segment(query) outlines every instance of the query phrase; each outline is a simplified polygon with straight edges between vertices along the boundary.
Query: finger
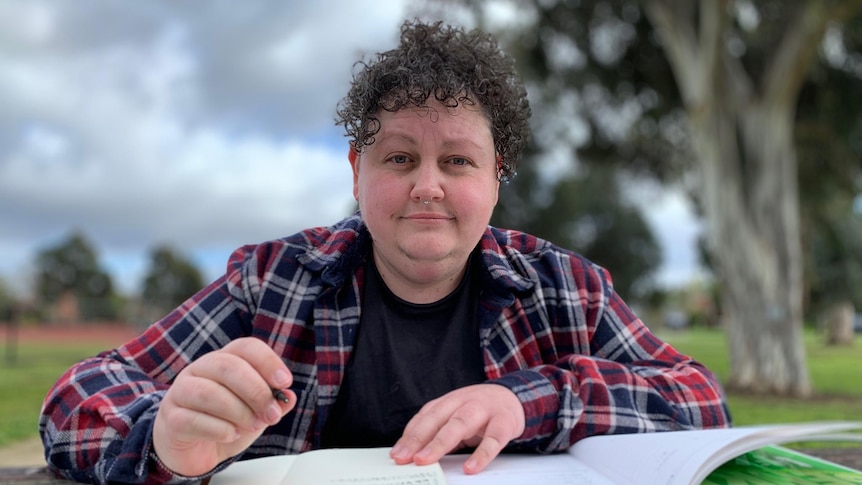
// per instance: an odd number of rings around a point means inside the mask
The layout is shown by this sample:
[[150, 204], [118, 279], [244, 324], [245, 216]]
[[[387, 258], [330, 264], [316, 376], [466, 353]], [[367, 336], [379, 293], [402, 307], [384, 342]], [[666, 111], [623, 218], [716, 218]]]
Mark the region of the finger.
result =
[[273, 396], [272, 389], [282, 390], [288, 396], [284, 389], [292, 383], [292, 376], [284, 363], [272, 349], [263, 342], [255, 338], [244, 338], [232, 342], [221, 351], [211, 355], [212, 360], [193, 368], [192, 372], [197, 375], [209, 378], [223, 384], [245, 402], [262, 421], [269, 424], [276, 424], [285, 413], [295, 406], [295, 395], [290, 393], [294, 398], [281, 403]]
[[[196, 375], [192, 372], [188, 372], [176, 381], [165, 398], [168, 403], [180, 408], [188, 410], [193, 413], [205, 414], [230, 423], [233, 427], [253, 431], [257, 431], [263, 429], [267, 423], [236, 393], [223, 382], [218, 381], [206, 375]], [[223, 379], [232, 379], [226, 375], [219, 375]], [[193, 423], [178, 423], [179, 426], [188, 425]], [[211, 364], [209, 368], [217, 367]]]
[[447, 405], [447, 399], [441, 398], [426, 403], [420, 410], [407, 424], [402, 435], [393, 447], [391, 456], [397, 464], [405, 464], [413, 461], [415, 454], [421, 450], [435, 437], [437, 433], [445, 424], [456, 408], [454, 404]]
[[463, 465], [463, 471], [467, 474], [474, 474], [484, 470], [489, 463], [499, 455], [499, 454], [516, 435], [512, 421], [498, 417], [491, 420], [485, 430], [483, 438], [470, 457]]
[[293, 379], [290, 371], [278, 354], [262, 340], [251, 337], [234, 340], [226, 346], [223, 350], [238, 356], [250, 364], [271, 387], [277, 389], [285, 389], [292, 385]]
[[474, 436], [481, 434], [482, 429], [489, 418], [487, 412], [481, 406], [471, 402], [457, 409], [449, 419], [414, 457], [413, 461], [419, 465], [423, 465], [437, 462], [440, 458], [459, 446], [463, 442]]
[[[184, 383], [184, 392], [176, 398], [185, 406], [202, 410], [227, 419], [237, 419], [236, 423], [248, 427], [251, 421], [242, 417], [254, 416], [262, 422], [267, 422], [267, 413], [275, 403], [268, 385], [252, 366], [240, 357], [229, 353], [219, 352], [208, 356], [206, 361], [201, 360], [187, 367], [189, 384]], [[191, 382], [198, 383], [194, 387]]]
[[207, 441], [225, 443], [229, 443], [239, 439], [240, 435], [233, 423], [209, 414], [182, 407], [175, 407], [168, 412], [166, 418], [167, 426], [174, 430], [173, 439], [178, 442], [190, 442]]

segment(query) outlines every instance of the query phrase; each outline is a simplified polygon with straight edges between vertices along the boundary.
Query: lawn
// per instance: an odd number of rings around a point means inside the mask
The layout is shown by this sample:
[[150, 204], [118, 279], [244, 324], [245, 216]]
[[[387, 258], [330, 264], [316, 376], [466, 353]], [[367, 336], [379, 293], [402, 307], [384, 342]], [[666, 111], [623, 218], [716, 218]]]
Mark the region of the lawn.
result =
[[[808, 399], [771, 397], [733, 394], [728, 394], [728, 404], [735, 425], [797, 422], [817, 420], [862, 420], [862, 337], [857, 336], [853, 346], [831, 347], [824, 345], [822, 337], [811, 330], [805, 333], [805, 343], [809, 373], [815, 395]], [[729, 364], [725, 335], [721, 330], [697, 330], [666, 332], [659, 335], [679, 350], [699, 360], [723, 380], [729, 375]]]
[[38, 436], [37, 423], [41, 404], [49, 388], [71, 364], [105, 349], [105, 344], [40, 344], [20, 343], [15, 353], [16, 357], [14, 364], [10, 364], [7, 359], [9, 349], [3, 345], [0, 362], [0, 399], [0, 446], [25, 438]]
[[[846, 419], [862, 420], [862, 338], [858, 337], [853, 347], [824, 347], [815, 333], [808, 333], [805, 338], [810, 372], [816, 395], [812, 399], [770, 398], [758, 396], [730, 395], [727, 400], [736, 425], [817, 420]], [[6, 361], [6, 347], [0, 349], [0, 414], [0, 447], [22, 439], [37, 436], [37, 422], [41, 403], [48, 389], [70, 364], [107, 348], [104, 343], [78, 343], [72, 342], [45, 344], [22, 342], [18, 348], [16, 365], [10, 366]], [[691, 355], [705, 364], [720, 377], [726, 377], [729, 369], [724, 334], [716, 330], [689, 330], [691, 331], [662, 333], [662, 337], [680, 350]]]

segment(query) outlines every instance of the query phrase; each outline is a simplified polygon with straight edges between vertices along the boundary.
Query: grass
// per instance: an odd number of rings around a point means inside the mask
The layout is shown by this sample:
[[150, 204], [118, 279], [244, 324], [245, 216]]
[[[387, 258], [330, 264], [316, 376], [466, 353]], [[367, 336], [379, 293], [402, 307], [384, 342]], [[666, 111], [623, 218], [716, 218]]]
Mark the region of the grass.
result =
[[93, 355], [106, 348], [104, 344], [52, 345], [20, 343], [15, 354], [16, 358], [13, 365], [8, 361], [9, 349], [4, 346], [0, 352], [0, 396], [4, 396], [0, 400], [0, 447], [24, 439], [38, 436], [37, 425], [41, 404], [50, 387], [70, 365], [86, 357]]
[[[824, 345], [821, 335], [808, 330], [804, 336], [807, 359], [807, 365], [814, 393], [812, 397], [807, 399], [758, 396], [730, 393], [728, 397], [728, 405], [735, 425], [782, 423], [822, 420], [862, 420], [862, 337], [857, 336], [854, 345], [841, 347]], [[725, 335], [721, 330], [696, 329], [687, 331], [662, 333], [661, 337], [682, 352], [692, 356], [713, 371], [721, 380], [725, 380], [730, 371]]]
[[[857, 337], [855, 345], [848, 347], [825, 347], [815, 333], [808, 333], [805, 338], [810, 374], [816, 395], [810, 399], [781, 398], [732, 394], [728, 396], [729, 407], [736, 425], [775, 423], [841, 419], [859, 420], [862, 415], [862, 337]], [[39, 344], [21, 343], [18, 348], [16, 365], [11, 366], [5, 361], [7, 349], [0, 350], [0, 397], [0, 446], [37, 436], [37, 422], [41, 403], [49, 388], [71, 364], [106, 348], [105, 344]], [[682, 351], [701, 361], [722, 379], [730, 373], [724, 334], [718, 330], [695, 329], [683, 332], [668, 332], [660, 336]]]

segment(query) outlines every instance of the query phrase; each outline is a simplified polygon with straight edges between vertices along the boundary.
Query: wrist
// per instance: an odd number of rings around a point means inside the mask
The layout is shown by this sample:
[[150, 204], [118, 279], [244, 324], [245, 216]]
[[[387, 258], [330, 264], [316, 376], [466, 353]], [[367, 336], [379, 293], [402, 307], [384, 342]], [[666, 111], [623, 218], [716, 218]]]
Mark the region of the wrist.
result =
[[155, 447], [151, 446], [148, 452], [149, 470], [157, 477], [159, 477], [159, 481], [166, 481], [173, 477], [179, 476], [161, 460], [156, 452]]

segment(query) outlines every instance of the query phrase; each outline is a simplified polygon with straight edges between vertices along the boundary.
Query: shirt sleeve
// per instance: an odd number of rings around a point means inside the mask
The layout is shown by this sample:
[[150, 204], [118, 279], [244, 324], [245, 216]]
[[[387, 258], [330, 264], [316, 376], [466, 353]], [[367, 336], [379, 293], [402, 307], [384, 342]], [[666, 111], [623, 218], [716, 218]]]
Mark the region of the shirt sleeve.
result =
[[502, 373], [494, 382], [506, 386], [518, 395], [525, 409], [526, 430], [513, 446], [547, 452], [562, 451], [579, 440], [592, 435], [645, 432], [730, 426], [730, 421], [721, 387], [714, 375], [702, 365], [656, 337], [633, 313], [612, 288], [610, 277], [604, 270], [574, 256], [569, 267], [556, 267], [533, 299], [519, 300], [506, 314], [509, 321], [508, 336], [519, 345], [513, 354], [521, 365], [517, 370]]
[[[56, 475], [77, 481], [91, 483], [178, 483], [197, 480], [203, 477], [186, 477], [170, 474], [151, 453], [153, 424], [161, 401], [169, 386], [179, 372], [191, 361], [248, 333], [249, 320], [244, 305], [246, 289], [234, 283], [240, 281], [241, 264], [235, 258], [242, 258], [238, 252], [234, 254], [235, 269], [205, 288], [163, 319], [151, 326], [138, 337], [118, 348], [79, 362], [66, 371], [48, 392], [42, 408], [39, 427], [45, 450], [48, 468]], [[219, 471], [226, 463], [211, 472]]]

